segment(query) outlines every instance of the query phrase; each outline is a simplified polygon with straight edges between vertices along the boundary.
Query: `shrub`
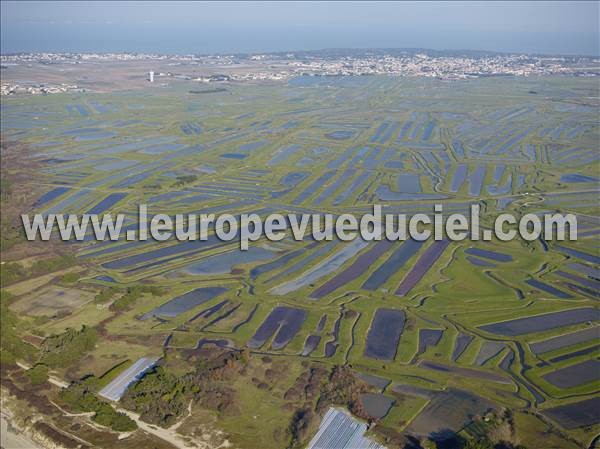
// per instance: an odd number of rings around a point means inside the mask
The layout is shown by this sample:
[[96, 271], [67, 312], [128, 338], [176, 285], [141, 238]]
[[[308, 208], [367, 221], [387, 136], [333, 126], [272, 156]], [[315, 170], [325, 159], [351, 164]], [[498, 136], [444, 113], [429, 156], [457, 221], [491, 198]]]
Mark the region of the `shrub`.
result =
[[38, 364], [33, 367], [26, 372], [32, 385], [40, 385], [45, 383], [48, 379], [48, 367], [43, 364]]

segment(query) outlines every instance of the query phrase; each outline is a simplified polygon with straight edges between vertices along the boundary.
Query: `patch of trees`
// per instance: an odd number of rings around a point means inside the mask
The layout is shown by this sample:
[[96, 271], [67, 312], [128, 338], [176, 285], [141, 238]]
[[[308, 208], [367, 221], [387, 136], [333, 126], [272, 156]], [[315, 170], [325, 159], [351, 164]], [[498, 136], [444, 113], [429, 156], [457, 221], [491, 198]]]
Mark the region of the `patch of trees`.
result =
[[75, 412], [94, 412], [93, 420], [97, 423], [118, 432], [126, 432], [135, 430], [138, 426], [133, 420], [123, 413], [117, 411], [109, 404], [98, 399], [85, 383], [72, 383], [69, 387], [62, 389], [59, 395], [61, 400]]
[[48, 380], [48, 367], [43, 364], [37, 364], [30, 369], [26, 373], [32, 385], [40, 385], [46, 383]]
[[[300, 375], [283, 396], [286, 401], [300, 402], [302, 404], [296, 411], [287, 430], [290, 438], [288, 448], [298, 447], [304, 444], [317, 426], [320, 417], [329, 406], [336, 405], [348, 408], [354, 414], [365, 419], [371, 418], [365, 412], [360, 399], [360, 395], [368, 390], [366, 384], [356, 378], [353, 371], [348, 366], [335, 366], [331, 371], [317, 365], [311, 367]], [[316, 409], [312, 408], [316, 399]]]
[[329, 373], [324, 367], [315, 366], [302, 373], [296, 380], [290, 389], [288, 389], [284, 395], [284, 400], [297, 401], [312, 401], [317, 398], [320, 392], [323, 381], [328, 377]]
[[21, 325], [21, 321], [15, 313], [8, 308], [13, 298], [11, 294], [6, 291], [0, 291], [0, 364], [4, 366], [14, 365], [17, 359], [33, 360], [36, 352], [36, 348], [24, 342], [18, 335], [17, 330]]
[[136, 286], [127, 287], [125, 294], [116, 300], [111, 304], [110, 308], [115, 311], [122, 311], [130, 309], [134, 305], [137, 300], [145, 294], [150, 294], [153, 296], [160, 296], [163, 292], [161, 288], [157, 286], [148, 286], [134, 285]]
[[365, 410], [360, 399], [360, 395], [368, 391], [367, 385], [359, 379], [358, 380], [349, 366], [335, 366], [332, 370], [328, 382], [323, 382], [317, 406], [317, 410], [320, 414], [328, 407], [332, 405], [339, 405], [347, 407], [354, 415], [367, 420], [372, 419]]
[[184, 412], [196, 389], [188, 375], [180, 377], [159, 366], [152, 371], [148, 373], [138, 382], [129, 388], [121, 401], [124, 406], [137, 412], [144, 421], [165, 427], [174, 424], [179, 416]]
[[204, 407], [226, 414], [231, 414], [237, 411], [235, 400], [235, 391], [222, 381], [233, 378], [243, 367], [247, 361], [247, 354], [243, 351], [217, 350], [211, 357], [204, 357], [197, 362], [194, 370], [182, 376], [174, 373], [168, 366], [168, 355], [166, 365], [156, 367], [148, 373], [137, 383], [128, 389], [121, 402], [126, 407], [139, 413], [142, 419], [147, 422], [165, 427], [172, 425], [186, 410], [191, 401], [198, 402]]
[[106, 288], [103, 288], [100, 292], [96, 294], [94, 300], [96, 304], [103, 304], [111, 300], [115, 294], [119, 292], [121, 290], [117, 287], [110, 287]]
[[484, 417], [476, 417], [473, 423], [479, 425], [484, 431], [482, 435], [467, 439], [463, 438], [459, 438], [462, 445], [462, 449], [525, 449], [523, 445], [518, 444], [516, 427], [512, 410], [505, 409], [499, 412], [493, 412], [489, 413]]
[[61, 281], [63, 283], [69, 284], [73, 284], [77, 282], [78, 281], [80, 277], [79, 273], [73, 272], [69, 272], [71, 273], [66, 273], [62, 276]]
[[30, 278], [39, 276], [68, 268], [76, 265], [77, 263], [75, 256], [68, 254], [35, 261], [28, 269], [17, 262], [10, 262], [0, 265], [0, 276], [4, 285], [6, 285], [24, 280]]
[[314, 426], [316, 416], [312, 409], [308, 408], [303, 408], [296, 411], [292, 419], [289, 430], [291, 437], [289, 447], [294, 447], [299, 445], [306, 441], [311, 434]]
[[94, 348], [97, 340], [97, 333], [95, 329], [84, 325], [80, 330], [68, 329], [63, 333], [51, 336], [45, 339], [42, 345], [40, 358], [40, 362], [45, 364], [50, 367], [65, 367], [71, 365], [81, 359], [83, 355]]
[[177, 176], [176, 181], [173, 185], [173, 187], [180, 187], [194, 182], [198, 179], [197, 175], [184, 175], [182, 176]]
[[[15, 202], [13, 200], [13, 185], [11, 181], [4, 176], [0, 176], [0, 208], [3, 212], [0, 216], [0, 251], [6, 251], [16, 244], [24, 240], [24, 233], [19, 222], [16, 218], [14, 213], [5, 213], [10, 208], [6, 206], [14, 206]], [[4, 272], [2, 278], [5, 284]]]
[[524, 446], [519, 444], [514, 445], [509, 442], [499, 442], [495, 443], [486, 437], [482, 438], [476, 439], [460, 439], [458, 448], [463, 449], [528, 449]]

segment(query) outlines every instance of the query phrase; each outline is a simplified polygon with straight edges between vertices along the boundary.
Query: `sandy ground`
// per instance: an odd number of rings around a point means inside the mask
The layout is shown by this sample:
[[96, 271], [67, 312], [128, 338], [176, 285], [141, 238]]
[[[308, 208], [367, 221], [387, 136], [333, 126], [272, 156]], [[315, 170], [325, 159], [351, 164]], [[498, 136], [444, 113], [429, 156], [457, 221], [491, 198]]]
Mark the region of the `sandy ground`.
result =
[[36, 444], [25, 435], [20, 433], [10, 425], [9, 417], [2, 414], [1, 416], [0, 431], [0, 447], [3, 449], [43, 449], [38, 445]]

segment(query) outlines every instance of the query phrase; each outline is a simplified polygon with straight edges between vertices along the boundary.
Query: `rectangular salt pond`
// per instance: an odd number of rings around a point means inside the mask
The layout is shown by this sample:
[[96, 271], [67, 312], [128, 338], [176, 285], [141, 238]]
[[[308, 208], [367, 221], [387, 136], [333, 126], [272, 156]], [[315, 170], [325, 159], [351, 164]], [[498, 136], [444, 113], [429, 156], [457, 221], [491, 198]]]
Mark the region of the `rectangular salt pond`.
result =
[[321, 258], [325, 255], [331, 252], [334, 248], [340, 244], [340, 241], [334, 241], [325, 243], [323, 242], [314, 242], [309, 245], [307, 249], [317, 248], [306, 257], [294, 263], [284, 270], [269, 279], [267, 282], [272, 282], [288, 276], [301, 270], [305, 267], [310, 265], [312, 262]]
[[65, 193], [71, 189], [69, 187], [61, 186], [62, 187], [57, 187], [45, 193], [34, 203], [33, 207], [39, 207], [44, 205], [54, 200]]
[[563, 389], [576, 387], [588, 383], [596, 381], [600, 378], [600, 360], [592, 359], [563, 368], [562, 368], [542, 376], [546, 381], [559, 388]]
[[289, 145], [278, 150], [267, 163], [268, 166], [278, 165], [285, 161], [299, 150], [301, 149], [301, 145], [293, 144], [294, 145]]
[[556, 288], [550, 285], [540, 281], [536, 279], [527, 279], [525, 282], [536, 289], [541, 290], [545, 292], [555, 296], [562, 299], [568, 299], [573, 297], [571, 295]]
[[542, 413], [558, 423], [563, 427], [567, 429], [572, 429], [587, 426], [594, 425], [600, 422], [600, 415], [597, 410], [600, 410], [600, 397], [596, 396], [585, 400], [551, 408], [542, 411]]
[[420, 180], [420, 176], [416, 174], [406, 173], [404, 174], [399, 174], [397, 177], [397, 181], [398, 191], [402, 193], [420, 193], [422, 192]]
[[371, 174], [370, 172], [365, 171], [360, 174], [357, 178], [353, 180], [346, 190], [341, 193], [334, 201], [333, 205], [338, 205], [342, 203], [347, 200], [350, 196], [352, 194], [363, 184], [367, 181]]
[[364, 355], [370, 358], [384, 360], [393, 360], [396, 354], [397, 348], [404, 325], [405, 321], [405, 313], [401, 310], [382, 308], [376, 310], [368, 332]]
[[398, 296], [405, 296], [410, 292], [429, 270], [443, 253], [450, 243], [449, 239], [448, 240], [434, 241], [425, 251], [415, 264], [411, 270], [400, 284], [395, 293]]
[[340, 186], [354, 175], [356, 170], [351, 168], [346, 170], [333, 182], [328, 186], [318, 195], [314, 201], [314, 204], [320, 204], [332, 198], [332, 196], [334, 193]]
[[378, 142], [381, 137], [382, 134], [387, 128], [390, 124], [388, 123], [382, 123], [378, 128], [373, 136], [371, 137], [370, 142], [373, 143]]
[[318, 299], [330, 293], [357, 278], [365, 271], [384, 253], [392, 246], [394, 242], [384, 239], [371, 245], [371, 249], [358, 257], [355, 262], [310, 294], [311, 298]]
[[424, 241], [418, 241], [410, 239], [402, 243], [382, 265], [376, 269], [364, 283], [361, 288], [367, 290], [373, 291], [379, 288], [395, 273], [404, 266], [407, 261], [415, 254], [416, 254], [424, 243]]
[[394, 399], [385, 395], [378, 393], [364, 393], [360, 395], [360, 399], [367, 414], [371, 417], [376, 419], [380, 419], [384, 418], [395, 403]]
[[88, 196], [93, 196], [93, 191], [84, 189], [79, 191], [60, 201], [45, 211], [44, 215], [53, 214], [65, 213], [70, 212], [74, 212], [78, 207], [82, 205], [88, 201]]
[[505, 384], [511, 384], [511, 381], [503, 376], [495, 373], [487, 372], [476, 369], [462, 367], [453, 365], [449, 365], [425, 360], [418, 363], [418, 366], [422, 367], [422, 368], [445, 373], [450, 373], [460, 377], [469, 377], [477, 379], [487, 380], [493, 382]]
[[469, 196], [479, 197], [480, 196], [486, 171], [486, 167], [483, 165], [478, 165], [471, 173], [469, 180]]
[[282, 267], [295, 258], [301, 256], [308, 248], [300, 248], [298, 249], [287, 253], [273, 261], [262, 264], [255, 267], [250, 270], [250, 278], [253, 280], [262, 274], [267, 273], [271, 271], [276, 270]]
[[253, 142], [240, 145], [239, 150], [242, 152], [248, 152], [252, 151], [257, 150], [265, 146], [270, 142], [266, 140], [261, 140], [259, 141]]
[[227, 291], [227, 288], [221, 287], [201, 287], [193, 290], [182, 295], [176, 297], [145, 314], [139, 319], [143, 320], [147, 320], [153, 317], [172, 318], [190, 310], [218, 296]]
[[210, 256], [200, 261], [192, 263], [177, 271], [190, 275], [198, 276], [201, 275], [207, 276], [221, 274], [227, 274], [231, 272], [234, 266], [260, 261], [273, 259], [276, 255], [275, 252], [265, 248], [253, 246], [244, 251], [238, 249], [231, 252]]
[[309, 176], [309, 172], [290, 172], [283, 177], [280, 182], [283, 185], [287, 187], [293, 187], [297, 185]]
[[473, 416], [482, 416], [489, 410], [494, 408], [494, 404], [488, 400], [466, 391], [450, 388], [445, 391], [436, 393], [432, 400], [428, 403], [418, 416], [415, 417], [407, 427], [408, 432], [424, 437], [431, 437], [437, 441], [442, 441], [465, 427], [468, 423], [472, 421]]
[[113, 132], [107, 131], [103, 131], [101, 132], [91, 133], [79, 135], [74, 138], [75, 141], [83, 141], [81, 142], [95, 140], [106, 139], [111, 138], [117, 136], [117, 134]]
[[142, 149], [138, 151], [139, 153], [153, 155], [161, 154], [167, 152], [172, 152], [180, 149], [185, 146], [182, 144], [177, 144], [174, 143], [170, 144], [159, 144], [150, 146]]
[[87, 213], [90, 214], [100, 214], [109, 209], [121, 200], [127, 196], [127, 193], [123, 192], [119, 192], [115, 193], [111, 193], [100, 202], [91, 208]]
[[248, 341], [247, 346], [253, 349], [257, 349], [263, 346], [267, 340], [271, 338], [277, 331], [272, 343], [272, 348], [276, 350], [281, 349], [287, 345], [300, 329], [307, 316], [307, 310], [286, 306], [276, 306], [257, 330], [252, 338]]
[[485, 341], [481, 347], [475, 361], [475, 366], [482, 366], [486, 362], [498, 354], [504, 349], [506, 345], [502, 342], [490, 341]]
[[494, 184], [496, 185], [489, 185], [487, 189], [489, 194], [494, 195], [503, 195], [511, 193], [512, 189], [512, 174], [509, 174], [504, 184], [500, 185]]
[[562, 271], [555, 271], [555, 274], [577, 282], [591, 288], [596, 288], [594, 289], [600, 290], [600, 281], [595, 280], [600, 278], [600, 270], [599, 270], [576, 263], [572, 263], [567, 266], [572, 270], [578, 271], [586, 275], [588, 277], [584, 278]]
[[419, 343], [418, 350], [416, 354], [417, 356], [422, 354], [430, 347], [437, 346], [443, 334], [443, 330], [435, 329], [419, 329]]
[[600, 311], [592, 306], [583, 308], [560, 311], [500, 322], [479, 326], [478, 328], [484, 331], [499, 335], [514, 336], [522, 335], [536, 332], [540, 332], [574, 324], [578, 324], [590, 321], [596, 321], [600, 319]]
[[369, 147], [361, 147], [352, 158], [348, 163], [349, 168], [350, 167], [354, 167], [358, 165], [363, 159], [370, 149]]
[[247, 158], [248, 156], [247, 154], [237, 153], [224, 153], [220, 155], [221, 158], [230, 159], [235, 159], [239, 160]]
[[376, 193], [380, 201], [411, 201], [445, 199], [448, 197], [445, 195], [438, 194], [418, 193], [409, 193], [395, 192], [390, 189], [388, 185], [381, 185], [376, 189]]
[[594, 178], [580, 174], [574, 173], [569, 174], [565, 174], [560, 176], [560, 181], [566, 183], [597, 183], [600, 181], [596, 178]]
[[305, 272], [297, 278], [284, 283], [270, 290], [271, 293], [277, 295], [285, 295], [304, 287], [335, 271], [370, 243], [361, 239], [357, 239], [344, 245], [341, 249], [325, 259]]
[[[366, 169], [371, 169], [371, 170], [376, 168], [378, 164], [382, 162], [382, 160], [378, 160], [378, 159], [381, 154], [382, 150], [379, 146], [371, 152], [363, 162], [363, 167]], [[391, 155], [386, 159], [384, 160], [388, 160]]]
[[327, 163], [327, 168], [330, 169], [337, 169], [341, 167], [351, 156], [356, 149], [355, 147], [351, 147], [351, 148], [346, 149], [343, 153], [336, 158]]
[[457, 193], [465, 182], [468, 170], [467, 166], [463, 164], [457, 165], [457, 167], [455, 172], [451, 183], [450, 192]]
[[470, 256], [466, 256], [466, 260], [467, 260], [472, 264], [475, 266], [490, 268], [495, 267], [496, 265], [492, 263], [482, 259], [480, 259], [476, 257]]
[[115, 159], [113, 160], [107, 160], [107, 161], [94, 166], [94, 170], [108, 171], [112, 171], [124, 169], [131, 167], [139, 163], [137, 161], [129, 160], [121, 160]]
[[459, 333], [456, 338], [455, 344], [452, 356], [452, 361], [454, 362], [457, 360], [474, 338], [473, 336], [467, 334]]
[[292, 204], [300, 204], [306, 200], [307, 198], [311, 196], [325, 184], [335, 175], [336, 171], [328, 171], [323, 174], [316, 180], [307, 187], [292, 201]]
[[338, 130], [339, 131], [334, 131], [326, 134], [325, 136], [328, 138], [335, 140], [347, 140], [354, 136], [354, 132], [350, 131]]
[[475, 256], [500, 262], [509, 262], [513, 260], [512, 256], [505, 254], [493, 251], [476, 248], [469, 248], [465, 250], [465, 253]]
[[589, 328], [561, 335], [537, 342], [529, 343], [529, 346], [532, 352], [536, 354], [541, 354], [558, 349], [594, 340], [600, 338], [600, 327], [594, 326]]
[[155, 138], [139, 140], [120, 144], [116, 146], [108, 148], [101, 148], [97, 149], [94, 153], [99, 154], [111, 154], [132, 151], [140, 150], [144, 148], [153, 145], [167, 143], [174, 141], [177, 138], [173, 137], [153, 137]]

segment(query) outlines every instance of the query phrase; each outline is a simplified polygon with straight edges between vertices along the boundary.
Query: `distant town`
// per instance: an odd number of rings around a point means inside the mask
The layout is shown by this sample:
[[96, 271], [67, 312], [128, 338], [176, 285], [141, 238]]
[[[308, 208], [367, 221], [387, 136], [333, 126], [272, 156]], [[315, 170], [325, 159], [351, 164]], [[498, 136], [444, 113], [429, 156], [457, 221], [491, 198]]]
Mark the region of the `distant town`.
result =
[[[414, 77], [428, 77], [445, 80], [451, 80], [497, 76], [600, 76], [600, 59], [587, 56], [562, 56], [511, 54], [475, 51], [438, 51], [422, 49], [383, 49], [361, 50], [336, 49], [330, 50], [277, 53], [221, 55], [173, 55], [126, 53], [26, 53], [1, 55], [2, 70], [17, 65], [83, 64], [121, 62], [155, 62], [170, 67], [167, 71], [157, 70], [146, 73], [148, 82], [161, 82], [170, 79], [177, 79], [205, 83], [261, 81], [280, 81], [299, 76], [356, 76], [379, 75]], [[24, 94], [47, 94], [91, 90], [71, 83], [17, 83], [13, 81], [2, 81], [1, 95]], [[203, 68], [211, 69], [205, 74], [191, 73]]]

